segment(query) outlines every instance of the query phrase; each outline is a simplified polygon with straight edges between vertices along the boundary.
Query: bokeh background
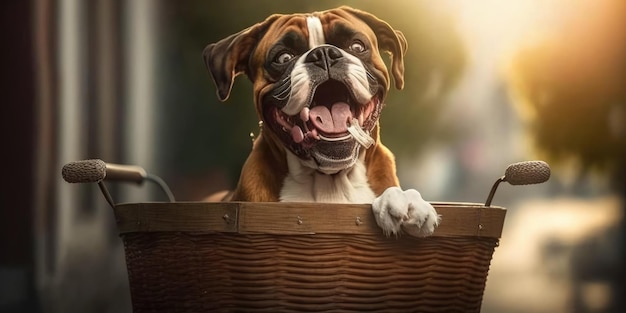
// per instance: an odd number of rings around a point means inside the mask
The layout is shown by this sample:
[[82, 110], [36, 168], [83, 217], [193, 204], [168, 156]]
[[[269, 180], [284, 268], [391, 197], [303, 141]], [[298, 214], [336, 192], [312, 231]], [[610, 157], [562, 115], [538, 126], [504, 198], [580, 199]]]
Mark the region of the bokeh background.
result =
[[[0, 312], [131, 312], [131, 306], [121, 241], [117, 236], [112, 212], [95, 186], [64, 184], [59, 171], [64, 163], [95, 157], [114, 163], [137, 164], [166, 179], [178, 200], [198, 200], [215, 191], [233, 187], [252, 144], [250, 134], [258, 133], [257, 120], [251, 102], [251, 83], [240, 76], [227, 103], [219, 103], [201, 57], [204, 46], [251, 25], [274, 13], [311, 12], [346, 4], [373, 13], [405, 33], [409, 44], [404, 91], [391, 91], [381, 118], [383, 142], [396, 153], [400, 180], [404, 188], [416, 188], [430, 201], [484, 202], [490, 187], [511, 162], [542, 158], [552, 164], [553, 178], [544, 185], [521, 187], [502, 185], [493, 202], [508, 209], [504, 232], [493, 259], [483, 303], [483, 312], [624, 312], [624, 197], [626, 193], [626, 3], [620, 0], [578, 1], [552, 0], [324, 1], [76, 0], [15, 0], [2, 3], [3, 63], [3, 156], [6, 160], [0, 214]], [[152, 186], [109, 185], [116, 201], [160, 201], [166, 198]]]

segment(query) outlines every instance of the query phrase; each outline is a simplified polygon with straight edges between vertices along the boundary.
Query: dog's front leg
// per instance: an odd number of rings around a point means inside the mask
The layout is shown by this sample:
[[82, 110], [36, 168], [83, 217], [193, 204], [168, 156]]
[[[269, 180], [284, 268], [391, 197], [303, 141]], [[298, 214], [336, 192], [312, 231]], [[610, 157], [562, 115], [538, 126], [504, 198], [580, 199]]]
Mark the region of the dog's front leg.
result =
[[402, 227], [411, 234], [422, 236], [427, 236], [432, 234], [440, 219], [432, 205], [423, 199], [418, 191], [414, 189], [403, 190], [399, 187], [389, 187], [378, 197], [373, 201], [372, 206], [373, 211], [377, 224], [382, 228], [384, 233], [388, 236], [392, 234], [396, 235], [401, 232]]

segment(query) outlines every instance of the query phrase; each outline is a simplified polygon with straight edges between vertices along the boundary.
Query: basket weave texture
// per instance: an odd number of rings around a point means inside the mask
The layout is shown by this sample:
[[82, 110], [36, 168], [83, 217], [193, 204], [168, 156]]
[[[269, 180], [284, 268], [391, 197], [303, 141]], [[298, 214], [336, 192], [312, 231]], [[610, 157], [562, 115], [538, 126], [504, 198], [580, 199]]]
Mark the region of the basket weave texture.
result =
[[[160, 227], [148, 226], [144, 214], [137, 214], [131, 218], [138, 227], [149, 227], [150, 231], [132, 231], [127, 228], [120, 234], [124, 242], [134, 312], [418, 312], [479, 312], [491, 258], [498, 241], [498, 237], [482, 236], [435, 236], [424, 238], [405, 236], [388, 238], [381, 234], [372, 233], [376, 228], [367, 217], [363, 221], [368, 230], [362, 233], [339, 233], [329, 232], [298, 234], [277, 233], [275, 229], [268, 233], [248, 233], [240, 228], [233, 232], [176, 230]], [[124, 222], [118, 217], [118, 225], [123, 226]]]

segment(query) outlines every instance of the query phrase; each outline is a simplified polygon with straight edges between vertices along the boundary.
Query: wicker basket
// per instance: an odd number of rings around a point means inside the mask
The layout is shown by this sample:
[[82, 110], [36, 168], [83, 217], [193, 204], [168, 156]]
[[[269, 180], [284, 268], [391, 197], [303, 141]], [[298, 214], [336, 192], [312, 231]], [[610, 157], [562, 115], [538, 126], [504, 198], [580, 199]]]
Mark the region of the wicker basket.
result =
[[141, 203], [116, 205], [115, 212], [119, 231], [124, 243], [134, 312], [317, 312], [321, 311], [336, 312], [479, 312], [492, 254], [499, 241], [505, 216], [505, 209], [474, 204], [450, 203], [433, 203], [444, 219], [432, 237], [416, 238], [407, 235], [387, 238], [376, 225], [369, 205], [353, 205], [286, 203], [217, 203], [179, 202], [175, 203]]

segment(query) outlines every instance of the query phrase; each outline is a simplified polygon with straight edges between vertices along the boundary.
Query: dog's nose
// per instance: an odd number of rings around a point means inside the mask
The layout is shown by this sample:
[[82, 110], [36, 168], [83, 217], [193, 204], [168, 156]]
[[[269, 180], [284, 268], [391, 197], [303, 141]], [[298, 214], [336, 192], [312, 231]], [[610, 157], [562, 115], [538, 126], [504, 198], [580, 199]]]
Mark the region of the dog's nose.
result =
[[338, 63], [343, 56], [342, 52], [337, 47], [329, 45], [325, 45], [313, 49], [309, 53], [305, 59], [305, 63], [312, 63], [317, 66], [323, 69], [327, 69]]

